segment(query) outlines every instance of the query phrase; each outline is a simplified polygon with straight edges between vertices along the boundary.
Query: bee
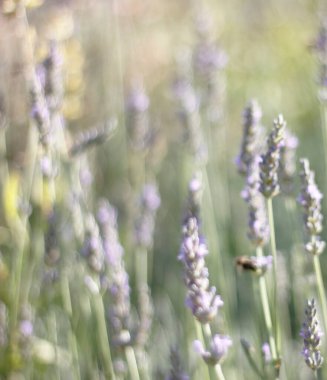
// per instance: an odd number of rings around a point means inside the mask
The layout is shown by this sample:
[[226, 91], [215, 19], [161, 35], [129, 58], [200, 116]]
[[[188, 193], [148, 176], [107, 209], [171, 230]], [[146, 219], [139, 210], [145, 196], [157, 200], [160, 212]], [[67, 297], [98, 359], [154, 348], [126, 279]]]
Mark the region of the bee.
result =
[[257, 272], [258, 268], [258, 266], [256, 262], [252, 257], [246, 256], [240, 256], [236, 258], [235, 263], [236, 267], [242, 270]]
[[237, 267], [242, 270], [250, 271], [256, 273], [257, 275], [261, 275], [265, 273], [272, 265], [272, 260], [273, 262], [272, 256], [263, 256], [259, 257], [253, 256], [250, 257], [246, 256], [240, 256], [238, 257], [237, 257], [235, 262]]

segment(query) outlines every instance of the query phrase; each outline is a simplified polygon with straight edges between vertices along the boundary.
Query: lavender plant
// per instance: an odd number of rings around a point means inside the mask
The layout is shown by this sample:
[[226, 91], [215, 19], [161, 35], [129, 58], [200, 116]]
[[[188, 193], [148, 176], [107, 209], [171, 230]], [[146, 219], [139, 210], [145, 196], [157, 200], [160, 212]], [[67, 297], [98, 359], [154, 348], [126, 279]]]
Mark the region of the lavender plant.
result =
[[[273, 129], [269, 135], [267, 142], [267, 149], [265, 153], [261, 155], [261, 160], [259, 164], [260, 168], [260, 185], [259, 190], [267, 200], [267, 206], [270, 234], [271, 251], [273, 258], [273, 265], [274, 281], [273, 285], [274, 293], [274, 300], [272, 308], [275, 314], [274, 321], [274, 329], [278, 361], [280, 360], [281, 342], [280, 321], [278, 301], [278, 284], [277, 261], [276, 242], [275, 235], [273, 211], [272, 202], [272, 198], [278, 194], [280, 190], [280, 187], [278, 177], [278, 171], [280, 163], [280, 159], [281, 149], [284, 145], [286, 123], [282, 115], [279, 115], [274, 121]], [[280, 364], [279, 362], [276, 367], [278, 373]]]
[[[205, 256], [209, 253], [204, 239], [199, 231], [197, 207], [198, 199], [194, 196], [198, 190], [198, 186], [189, 186], [189, 201], [190, 205], [187, 209], [187, 213], [183, 225], [183, 239], [178, 259], [184, 263], [184, 279], [187, 289], [186, 306], [191, 310], [194, 317], [203, 327], [205, 334], [210, 341], [210, 351], [204, 351], [201, 341], [196, 341], [195, 346], [196, 350], [208, 364], [214, 366], [217, 378], [221, 380], [224, 379], [220, 364], [220, 360], [227, 354], [228, 348], [232, 343], [231, 338], [218, 335], [212, 336], [209, 324], [213, 321], [217, 314], [218, 310], [223, 304], [221, 297], [216, 294], [216, 288], [211, 286], [209, 282], [209, 271], [205, 264]], [[195, 211], [195, 215], [191, 213]]]
[[323, 216], [321, 210], [321, 204], [322, 196], [315, 182], [315, 177], [314, 172], [310, 170], [309, 160], [305, 159], [300, 159], [301, 169], [300, 175], [301, 179], [301, 192], [298, 198], [299, 203], [301, 204], [304, 210], [304, 227], [309, 240], [305, 245], [305, 251], [312, 255], [316, 278], [319, 297], [322, 307], [324, 327], [327, 332], [327, 306], [323, 280], [320, 264], [319, 256], [324, 250], [326, 244], [321, 238]]

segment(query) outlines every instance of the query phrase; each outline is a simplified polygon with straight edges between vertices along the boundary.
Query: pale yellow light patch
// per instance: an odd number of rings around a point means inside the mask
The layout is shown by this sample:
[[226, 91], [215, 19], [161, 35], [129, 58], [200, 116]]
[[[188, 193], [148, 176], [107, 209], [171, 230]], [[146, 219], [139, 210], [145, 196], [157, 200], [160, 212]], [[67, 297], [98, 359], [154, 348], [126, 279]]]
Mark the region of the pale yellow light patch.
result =
[[13, 14], [16, 12], [18, 3], [22, 3], [26, 8], [35, 8], [39, 7], [43, 4], [44, 0], [3, 0], [2, 7], [2, 11], [3, 13], [8, 15]]
[[80, 97], [78, 96], [70, 95], [72, 96], [66, 96], [64, 102], [63, 109], [63, 113], [66, 118], [70, 120], [75, 120], [82, 116], [83, 112], [82, 109], [82, 102]]
[[11, 172], [8, 176], [4, 184], [3, 191], [3, 206], [6, 220], [9, 225], [16, 223], [20, 220], [18, 207], [19, 201], [20, 175], [16, 172]]

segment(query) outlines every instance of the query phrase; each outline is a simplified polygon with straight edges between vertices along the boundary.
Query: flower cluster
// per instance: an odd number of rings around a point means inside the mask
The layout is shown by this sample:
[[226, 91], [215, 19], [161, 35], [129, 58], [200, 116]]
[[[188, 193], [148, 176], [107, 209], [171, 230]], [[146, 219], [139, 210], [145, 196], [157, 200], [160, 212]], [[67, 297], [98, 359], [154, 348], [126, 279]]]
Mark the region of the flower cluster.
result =
[[320, 352], [321, 338], [323, 334], [320, 330], [318, 321], [316, 316], [317, 312], [315, 303], [314, 299], [307, 301], [307, 306], [305, 310], [305, 320], [302, 326], [300, 334], [304, 341], [304, 344], [302, 353], [305, 359], [306, 364], [313, 370], [316, 370], [322, 366], [324, 360]]
[[261, 155], [260, 170], [260, 190], [263, 195], [267, 198], [273, 197], [279, 193], [280, 187], [278, 181], [278, 172], [280, 160], [280, 153], [281, 149], [284, 145], [284, 133], [286, 127], [286, 123], [282, 115], [279, 115], [274, 121], [273, 129], [268, 138], [268, 149], [265, 154]]
[[216, 315], [219, 307], [223, 305], [220, 295], [216, 295], [216, 287], [209, 287], [209, 273], [205, 263], [205, 257], [208, 253], [207, 247], [203, 239], [199, 235], [197, 218], [191, 217], [186, 222], [183, 228], [183, 239], [178, 259], [183, 262], [185, 270], [185, 283], [188, 290], [188, 294], [186, 300], [186, 304], [191, 310], [194, 316], [200, 323], [205, 324], [211, 321]]
[[320, 234], [322, 231], [322, 226], [323, 216], [321, 210], [321, 201], [323, 196], [316, 185], [314, 172], [310, 170], [309, 160], [305, 159], [300, 159], [301, 166], [301, 170], [300, 174], [302, 187], [297, 201], [303, 206], [304, 214], [304, 223], [305, 229], [310, 239], [310, 240], [305, 246], [306, 251], [314, 255], [318, 255], [322, 253], [325, 247], [325, 242], [321, 240]]
[[232, 341], [229, 336], [219, 335], [221, 334], [215, 334], [212, 338], [209, 350], [205, 350], [201, 342], [197, 340], [194, 343], [195, 350], [201, 355], [205, 362], [211, 365], [215, 365], [221, 362], [228, 352], [229, 347], [232, 345]]

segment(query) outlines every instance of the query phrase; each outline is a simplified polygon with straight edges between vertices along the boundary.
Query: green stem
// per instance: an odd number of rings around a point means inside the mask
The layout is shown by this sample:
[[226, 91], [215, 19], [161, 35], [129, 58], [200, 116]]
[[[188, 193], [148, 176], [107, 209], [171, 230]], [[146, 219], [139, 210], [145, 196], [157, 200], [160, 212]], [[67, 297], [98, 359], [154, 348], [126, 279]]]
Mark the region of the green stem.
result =
[[73, 330], [73, 312], [69, 285], [68, 276], [65, 269], [62, 270], [60, 278], [61, 280], [60, 284], [61, 288], [61, 295], [64, 309], [69, 319], [70, 323], [70, 328], [68, 334], [68, 343], [71, 351], [73, 364], [74, 379], [81, 379], [79, 364], [78, 346], [75, 334]]
[[111, 380], [115, 380], [115, 376], [113, 368], [108, 337], [107, 328], [105, 318], [105, 312], [102, 298], [101, 294], [96, 294], [92, 296], [92, 304], [95, 314], [97, 324], [99, 345], [102, 356], [105, 373], [107, 379]]
[[[278, 360], [275, 340], [273, 332], [273, 328], [272, 321], [269, 304], [268, 295], [266, 284], [266, 280], [264, 275], [261, 275], [259, 278], [260, 297], [263, 310], [265, 323], [269, 338], [269, 343], [273, 359], [274, 361]], [[262, 247], [257, 247], [256, 252], [257, 257], [262, 257], [263, 255], [262, 251]]]
[[127, 346], [125, 349], [125, 354], [131, 377], [131, 380], [140, 380], [139, 372], [138, 371], [138, 367], [134, 350], [131, 346]]
[[225, 378], [223, 374], [222, 369], [220, 364], [215, 364], [217, 365], [213, 368], [215, 368], [215, 372], [217, 376], [217, 379], [220, 380], [225, 380]]
[[314, 255], [313, 260], [314, 267], [316, 276], [318, 293], [320, 301], [322, 311], [325, 333], [327, 333], [327, 308], [326, 297], [323, 280], [322, 276], [320, 263], [318, 255]]
[[[200, 342], [201, 341], [204, 346], [206, 345], [205, 343], [205, 339], [203, 333], [201, 325], [198, 321], [194, 320], [196, 328], [196, 332], [197, 338]], [[205, 375], [205, 377], [203, 379], [207, 378], [205, 379], [211, 380], [210, 373], [208, 366], [206, 366]]]
[[272, 199], [271, 197], [267, 199], [267, 206], [270, 234], [271, 252], [273, 259], [273, 277], [274, 275], [273, 292], [274, 296], [273, 303], [273, 309], [275, 313], [274, 317], [275, 321], [275, 336], [277, 356], [278, 360], [280, 358], [281, 346], [280, 326], [279, 322], [278, 301], [278, 290], [277, 286], [278, 282], [277, 269], [277, 255], [274, 223], [273, 208], [272, 203]]

